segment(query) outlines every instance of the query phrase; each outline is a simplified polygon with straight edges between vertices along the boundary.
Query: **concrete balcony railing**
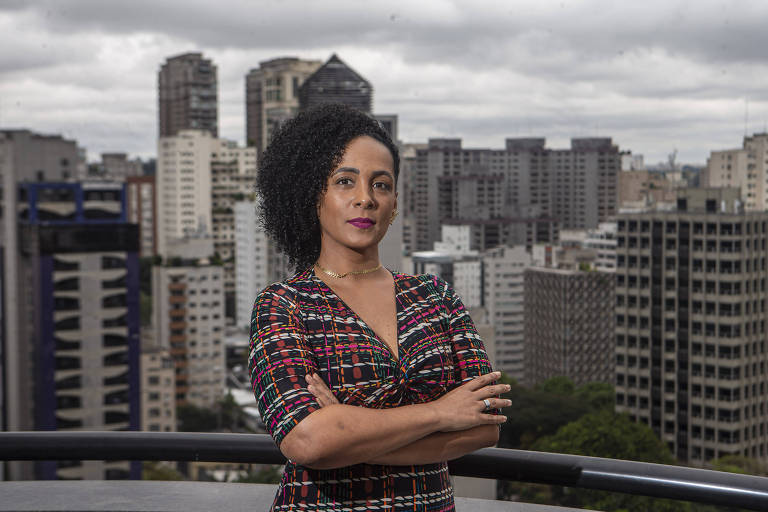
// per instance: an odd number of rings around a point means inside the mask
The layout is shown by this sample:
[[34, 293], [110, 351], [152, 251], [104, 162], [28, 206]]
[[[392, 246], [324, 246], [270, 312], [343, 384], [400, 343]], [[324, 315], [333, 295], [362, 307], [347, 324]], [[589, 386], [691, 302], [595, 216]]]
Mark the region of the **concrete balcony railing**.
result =
[[[754, 510], [768, 510], [768, 478], [673, 466], [571, 455], [493, 448], [485, 448], [449, 463], [451, 475], [539, 483], [691, 501]], [[127, 432], [1, 432], [0, 437], [0, 461], [89, 460], [201, 461], [281, 464], [286, 461], [267, 435]], [[267, 510], [276, 490], [270, 485], [190, 482], [116, 481], [28, 481], [24, 482], [0, 482], [0, 511], [60, 510], [129, 511], [168, 510], [188, 512], [215, 510]], [[539, 512], [573, 510], [560, 508], [500, 501], [457, 498], [457, 510]]]

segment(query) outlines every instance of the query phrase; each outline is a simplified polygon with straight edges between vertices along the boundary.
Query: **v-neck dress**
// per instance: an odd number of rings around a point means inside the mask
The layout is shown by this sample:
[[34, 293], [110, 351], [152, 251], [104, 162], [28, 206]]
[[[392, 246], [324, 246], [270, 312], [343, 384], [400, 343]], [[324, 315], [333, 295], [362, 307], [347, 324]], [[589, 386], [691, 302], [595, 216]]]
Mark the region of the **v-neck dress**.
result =
[[[252, 314], [249, 365], [252, 386], [265, 427], [278, 446], [291, 429], [321, 406], [306, 388], [305, 375], [318, 373], [341, 404], [381, 409], [433, 401], [463, 382], [492, 371], [483, 343], [462, 303], [451, 287], [438, 277], [430, 275], [415, 276], [393, 273], [397, 314], [398, 358], [394, 356], [384, 341], [321, 280], [311, 268], [264, 289], [257, 297]], [[274, 511], [303, 510], [323, 512], [339, 510], [454, 511], [453, 492], [446, 463], [403, 466], [360, 464], [328, 470], [317, 470], [304, 467], [288, 460], [272, 507]]]

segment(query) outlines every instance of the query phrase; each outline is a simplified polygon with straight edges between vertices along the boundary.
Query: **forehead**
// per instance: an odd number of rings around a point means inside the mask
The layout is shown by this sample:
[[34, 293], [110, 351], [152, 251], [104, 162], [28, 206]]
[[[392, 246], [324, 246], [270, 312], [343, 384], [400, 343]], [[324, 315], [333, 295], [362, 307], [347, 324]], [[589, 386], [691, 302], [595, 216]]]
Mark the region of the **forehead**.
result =
[[359, 136], [352, 140], [347, 146], [344, 152], [337, 168], [346, 166], [353, 167], [363, 170], [388, 170], [393, 172], [394, 163], [392, 155], [389, 149], [383, 144], [377, 140], [369, 136]]

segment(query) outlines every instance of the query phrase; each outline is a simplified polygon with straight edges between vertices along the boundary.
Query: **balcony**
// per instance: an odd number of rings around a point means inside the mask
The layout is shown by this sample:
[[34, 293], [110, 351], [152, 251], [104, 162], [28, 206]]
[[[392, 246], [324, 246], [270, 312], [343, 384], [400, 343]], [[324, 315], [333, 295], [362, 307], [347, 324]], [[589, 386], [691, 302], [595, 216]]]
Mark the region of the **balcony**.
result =
[[[451, 475], [540, 483], [683, 500], [755, 510], [768, 510], [768, 478], [673, 466], [571, 455], [493, 448], [485, 448], [449, 463]], [[274, 495], [274, 486], [254, 484], [136, 481], [48, 481], [0, 482], [0, 511], [58, 510], [62, 511], [85, 510], [99, 511], [116, 510], [130, 511], [161, 510], [190, 512], [216, 510], [267, 510]], [[0, 436], [0, 460], [144, 460], [201, 461], [281, 464], [286, 461], [267, 435], [127, 432], [2, 432]], [[575, 510], [500, 501], [457, 498], [457, 510], [540, 512], [556, 510]]]

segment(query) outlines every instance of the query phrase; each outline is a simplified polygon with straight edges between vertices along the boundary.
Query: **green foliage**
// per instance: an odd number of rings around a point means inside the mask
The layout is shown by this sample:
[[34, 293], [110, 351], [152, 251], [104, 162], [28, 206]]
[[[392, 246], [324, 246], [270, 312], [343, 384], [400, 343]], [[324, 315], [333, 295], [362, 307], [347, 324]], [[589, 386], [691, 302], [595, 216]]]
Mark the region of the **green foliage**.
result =
[[175, 469], [155, 461], [145, 461], [142, 465], [142, 480], [176, 481], [184, 479], [183, 475]]
[[277, 484], [280, 482], [282, 475], [282, 466], [276, 465], [264, 465], [259, 471], [249, 472], [247, 475], [239, 477], [232, 482], [237, 483], [250, 483], [273, 484]]
[[755, 459], [739, 455], [730, 455], [714, 460], [712, 464], [714, 470], [728, 472], [760, 476], [768, 476], [768, 466]]
[[[620, 415], [608, 410], [590, 413], [560, 428], [555, 435], [539, 439], [532, 447], [533, 450], [666, 464], [674, 464], [674, 459], [666, 445], [658, 439], [648, 426], [633, 422], [625, 415]], [[558, 487], [553, 487], [551, 497], [561, 505], [578, 508], [590, 508], [599, 510], [637, 512], [650, 510], [659, 511], [690, 511], [690, 504], [666, 500], [661, 500], [638, 496], [581, 489], [571, 489], [567, 491]]]
[[590, 409], [595, 411], [602, 410], [614, 410], [615, 400], [615, 389], [611, 384], [602, 382], [589, 382], [577, 388], [573, 394], [574, 398], [589, 406]]
[[536, 386], [535, 390], [561, 395], [572, 395], [575, 390], [575, 385], [570, 379], [564, 376], [556, 376], [545, 381]]
[[178, 406], [177, 411], [178, 430], [184, 432], [212, 432], [216, 431], [233, 432], [253, 432], [246, 425], [246, 418], [245, 414], [235, 401], [230, 393], [223, 398], [212, 408], [202, 408], [189, 404]]

